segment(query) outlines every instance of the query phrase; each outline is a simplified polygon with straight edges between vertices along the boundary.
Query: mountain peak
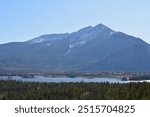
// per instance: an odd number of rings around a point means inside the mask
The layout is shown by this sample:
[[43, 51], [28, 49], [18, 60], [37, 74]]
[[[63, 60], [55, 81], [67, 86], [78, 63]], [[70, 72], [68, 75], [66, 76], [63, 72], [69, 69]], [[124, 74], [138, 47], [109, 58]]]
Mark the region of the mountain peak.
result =
[[95, 26], [89, 26], [79, 30], [79, 31], [76, 32], [88, 33], [95, 32], [93, 33], [98, 33], [103, 31], [114, 32], [116, 32], [106, 26], [102, 24], [99, 24]]
[[68, 37], [68, 36], [73, 38], [71, 39], [73, 40], [77, 40], [75, 39], [81, 38], [83, 39], [88, 37], [90, 36], [97, 35], [99, 33], [112, 34], [116, 31], [114, 31], [106, 26], [102, 24], [99, 24], [95, 26], [88, 26], [79, 30], [76, 32], [68, 33], [58, 34], [52, 33], [54, 34], [45, 34], [33, 39], [28, 41], [29, 42], [34, 44], [35, 43], [40, 43], [50, 41], [52, 41]]
[[93, 27], [106, 27], [106, 26], [100, 23], [101, 24], [97, 24], [96, 26]]
[[140, 71], [145, 72], [150, 70], [150, 45], [145, 43], [139, 39], [129, 35], [119, 32], [114, 31], [102, 24], [97, 25], [93, 27], [89, 26], [78, 31], [73, 33], [67, 34], [50, 34], [41, 36], [24, 43], [12, 43], [5, 45], [0, 45], [0, 69], [4, 69], [9, 70], [9, 69], [18, 70], [39, 70], [45, 71], [43, 70], [56, 71], [122, 71], [129, 72], [133, 71], [135, 72]]
[[92, 28], [99, 30], [107, 30], [112, 32], [116, 32], [115, 31], [102, 24], [99, 24], [95, 26]]

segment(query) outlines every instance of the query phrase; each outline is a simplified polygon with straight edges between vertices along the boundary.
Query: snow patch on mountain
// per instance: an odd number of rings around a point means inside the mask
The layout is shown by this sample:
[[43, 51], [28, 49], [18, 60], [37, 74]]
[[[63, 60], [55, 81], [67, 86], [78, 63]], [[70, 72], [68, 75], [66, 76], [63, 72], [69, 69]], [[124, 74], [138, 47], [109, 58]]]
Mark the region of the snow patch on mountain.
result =
[[49, 43], [47, 44], [46, 45], [46, 46], [50, 46], [52, 44]]
[[32, 44], [40, 43], [47, 42], [55, 42], [60, 40], [63, 39], [67, 38], [69, 35], [69, 33], [66, 33], [62, 34], [46, 34], [41, 36], [28, 41], [26, 41]]
[[75, 47], [76, 46], [80, 46], [85, 44], [87, 40], [83, 40], [85, 41], [81, 41], [74, 44], [70, 44], [69, 47], [71, 49]]
[[69, 46], [70, 50], [71, 49], [75, 46], [71, 44]]
[[110, 35], [112, 35], [116, 32], [112, 31], [111, 30]]
[[43, 38], [38, 38], [40, 39], [35, 39], [30, 42], [33, 44], [40, 43], [45, 41], [45, 39]]
[[66, 55], [70, 53], [71, 51], [72, 50], [68, 50], [64, 55]]
[[86, 43], [86, 40], [82, 41], [77, 43], [80, 45], [82, 45]]
[[72, 50], [74, 47], [81, 46], [85, 44], [87, 40], [83, 40], [85, 41], [81, 41], [74, 44], [70, 44], [69, 47], [68, 51], [64, 53], [66, 54], [63, 55], [69, 54]]

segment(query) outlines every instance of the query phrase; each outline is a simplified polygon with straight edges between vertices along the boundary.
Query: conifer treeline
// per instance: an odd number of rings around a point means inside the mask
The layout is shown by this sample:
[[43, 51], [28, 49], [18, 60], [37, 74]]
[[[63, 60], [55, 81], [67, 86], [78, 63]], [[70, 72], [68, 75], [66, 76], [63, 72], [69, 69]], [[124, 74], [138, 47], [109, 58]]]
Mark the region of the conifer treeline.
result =
[[109, 99], [109, 100], [113, 99], [118, 100], [116, 99], [126, 100], [124, 99], [131, 100], [139, 100], [150, 99], [150, 83], [145, 83], [147, 82], [141, 83], [134, 83], [120, 84], [100, 83], [29, 83], [13, 81], [0, 81], [0, 99], [3, 100], [13, 99], [15, 100], [19, 99], [24, 100], [22, 99], [29, 100], [33, 99], [35, 100], [39, 99], [40, 100], [70, 100], [75, 99], [84, 100], [88, 99], [91, 100], [104, 100]]

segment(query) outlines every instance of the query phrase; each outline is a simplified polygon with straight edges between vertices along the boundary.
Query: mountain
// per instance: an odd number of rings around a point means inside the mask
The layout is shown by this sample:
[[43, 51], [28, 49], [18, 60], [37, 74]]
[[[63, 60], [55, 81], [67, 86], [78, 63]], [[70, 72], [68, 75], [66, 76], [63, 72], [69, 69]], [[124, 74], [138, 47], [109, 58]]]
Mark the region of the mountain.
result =
[[117, 32], [107, 27], [102, 24], [99, 24], [93, 27], [90, 26], [82, 29], [76, 32], [71, 33], [57, 34], [48, 34], [23, 42], [16, 42], [4, 44], [0, 44], [0, 70], [15, 70], [41, 71], [45, 70], [52, 71], [112, 71], [135, 72], [145, 72], [150, 71], [150, 45], [142, 40], [138, 38], [125, 34], [121, 32]]

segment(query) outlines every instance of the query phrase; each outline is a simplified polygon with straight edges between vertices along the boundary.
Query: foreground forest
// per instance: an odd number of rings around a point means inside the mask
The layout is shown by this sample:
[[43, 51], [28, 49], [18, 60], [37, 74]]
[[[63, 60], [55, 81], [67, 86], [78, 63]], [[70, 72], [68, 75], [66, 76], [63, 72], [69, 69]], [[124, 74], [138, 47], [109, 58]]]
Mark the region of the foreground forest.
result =
[[135, 83], [119, 84], [99, 83], [29, 83], [13, 81], [0, 81], [0, 99], [3, 100], [32, 100], [30, 99], [37, 100], [77, 100], [75, 99], [84, 100], [88, 100], [86, 99], [93, 100], [107, 100], [105, 99], [116, 100], [120, 99], [123, 100], [134, 100], [132, 99], [141, 100], [150, 99], [150, 83], [145, 83], [147, 82], [141, 83]]

